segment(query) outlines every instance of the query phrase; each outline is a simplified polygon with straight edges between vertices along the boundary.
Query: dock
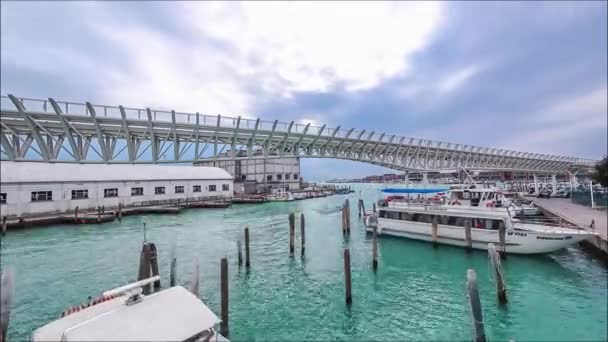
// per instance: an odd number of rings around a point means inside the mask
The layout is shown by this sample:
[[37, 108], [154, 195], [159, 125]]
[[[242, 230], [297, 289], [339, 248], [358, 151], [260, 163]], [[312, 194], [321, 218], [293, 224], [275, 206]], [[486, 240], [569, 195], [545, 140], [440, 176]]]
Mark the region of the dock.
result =
[[[589, 207], [577, 204], [572, 202], [568, 199], [556, 198], [549, 199], [541, 198], [534, 198], [534, 203], [550, 214], [559, 217], [581, 229], [598, 233], [598, 235], [585, 243], [596, 250], [602, 253], [604, 257], [608, 257], [608, 238], [607, 233], [608, 221], [607, 217], [608, 213], [606, 209], [593, 209]], [[593, 221], [594, 227], [590, 227]]]

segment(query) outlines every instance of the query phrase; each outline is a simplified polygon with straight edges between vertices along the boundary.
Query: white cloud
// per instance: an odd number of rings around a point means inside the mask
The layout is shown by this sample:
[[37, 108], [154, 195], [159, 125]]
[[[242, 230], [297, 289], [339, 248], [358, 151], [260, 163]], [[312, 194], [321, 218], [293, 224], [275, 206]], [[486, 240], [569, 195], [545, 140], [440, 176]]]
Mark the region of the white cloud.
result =
[[256, 62], [242, 66], [241, 72], [254, 74], [257, 69], [272, 69], [282, 79], [289, 83], [275, 88], [272, 84], [264, 83], [265, 90], [287, 96], [294, 91], [326, 91], [339, 82], [345, 83], [348, 90], [358, 90], [372, 87], [388, 77], [408, 71], [407, 56], [424, 47], [441, 20], [441, 4], [437, 2], [354, 2], [350, 3], [336, 2], [270, 2], [214, 3], [182, 2], [191, 22], [207, 35], [232, 44], [240, 56], [232, 57]]
[[[328, 92], [338, 84], [351, 91], [374, 87], [387, 78], [408, 72], [408, 57], [425, 46], [441, 22], [442, 3], [436, 2], [183, 2], [172, 3], [170, 17], [178, 19], [181, 32], [189, 32], [188, 37], [176, 37], [174, 32], [166, 32], [153, 21], [127, 20], [128, 10], [118, 17], [115, 12], [125, 10], [119, 3], [66, 3], [68, 13], [79, 13], [63, 41], [50, 44], [4, 33], [2, 57], [13, 64], [57, 75], [74, 74], [84, 77], [95, 77], [95, 82], [105, 85], [96, 96], [95, 102], [119, 103], [128, 106], [143, 106], [226, 115], [251, 115], [257, 96], [290, 98], [297, 91]], [[112, 65], [107, 58], [84, 47], [71, 50], [69, 40], [80, 35], [79, 30], [98, 38], [87, 42], [104, 48], [108, 55], [126, 57], [119, 60], [123, 65]], [[21, 10], [30, 11], [24, 6]]]
[[480, 72], [482, 68], [481, 65], [472, 65], [452, 72], [440, 79], [437, 84], [437, 89], [441, 92], [445, 93], [454, 91], [463, 86], [469, 80]]
[[[605, 142], [607, 138], [608, 102], [608, 88], [606, 84], [585, 94], [568, 97], [550, 104], [535, 113], [531, 113], [526, 127], [510, 137], [503, 145], [507, 147], [525, 151], [533, 149], [537, 152], [562, 155], [576, 153], [577, 139], [601, 132], [604, 138], [599, 143], [605, 147]], [[555, 149], [559, 146], [560, 150]]]

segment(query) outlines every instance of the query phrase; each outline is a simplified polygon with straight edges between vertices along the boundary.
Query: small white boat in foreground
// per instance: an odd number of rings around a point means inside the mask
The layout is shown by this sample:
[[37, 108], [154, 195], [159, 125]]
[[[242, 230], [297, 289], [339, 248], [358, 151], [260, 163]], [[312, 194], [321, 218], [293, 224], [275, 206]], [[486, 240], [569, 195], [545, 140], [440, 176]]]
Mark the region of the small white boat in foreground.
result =
[[194, 342], [229, 341], [215, 331], [215, 327], [221, 320], [196, 296], [181, 286], [176, 286], [148, 295], [143, 295], [141, 287], [160, 279], [156, 276], [109, 291], [104, 292], [102, 296], [85, 305], [67, 310], [63, 317], [34, 331], [32, 338], [33, 342], [52, 341], [181, 341]]
[[[446, 204], [444, 199], [434, 202], [414, 202], [394, 198], [399, 196], [390, 196], [389, 200], [380, 200], [377, 214], [366, 215], [366, 221], [367, 231], [373, 231], [373, 227], [377, 226], [377, 233], [426, 241], [433, 241], [433, 222], [437, 223], [437, 243], [466, 247], [467, 243], [465, 237], [465, 226], [470, 224], [472, 248], [486, 250], [489, 243], [500, 244], [500, 231], [505, 230], [505, 245], [507, 253], [529, 254], [548, 253], [561, 249], [594, 236], [592, 232], [552, 225], [548, 223], [528, 222], [513, 218], [509, 208], [485, 206], [478, 202], [476, 206], [466, 206], [458, 204]], [[392, 193], [415, 193], [422, 190], [428, 193], [428, 189], [390, 189]]]

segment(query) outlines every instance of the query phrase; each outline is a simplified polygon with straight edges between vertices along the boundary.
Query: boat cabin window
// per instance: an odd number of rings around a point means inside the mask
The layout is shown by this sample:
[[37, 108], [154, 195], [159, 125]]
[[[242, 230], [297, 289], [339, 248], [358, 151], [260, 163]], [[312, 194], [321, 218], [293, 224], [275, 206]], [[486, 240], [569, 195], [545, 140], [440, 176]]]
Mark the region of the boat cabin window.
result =
[[[453, 216], [440, 215], [437, 220], [439, 224], [460, 227], [465, 227], [467, 220], [470, 220], [472, 228], [498, 230], [503, 220], [495, 219], [488, 219], [467, 217]], [[381, 218], [405, 221], [425, 223], [433, 223], [433, 215], [427, 214], [401, 212], [397, 211], [379, 210], [379, 217]]]

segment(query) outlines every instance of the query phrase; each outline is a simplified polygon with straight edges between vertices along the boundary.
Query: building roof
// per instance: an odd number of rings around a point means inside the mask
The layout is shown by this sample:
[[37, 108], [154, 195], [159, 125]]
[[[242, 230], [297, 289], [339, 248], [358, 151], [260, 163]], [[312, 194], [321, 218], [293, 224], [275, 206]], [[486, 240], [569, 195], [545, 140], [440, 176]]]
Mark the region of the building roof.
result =
[[182, 180], [232, 180], [233, 178], [229, 173], [220, 168], [212, 167], [184, 166], [176, 165], [172, 166], [162, 165], [122, 164], [81, 164], [34, 162], [23, 162], [1, 161], [0, 166], [0, 183], [65, 182], [126, 181]]
[[33, 335], [32, 341], [184, 341], [193, 336], [212, 327], [219, 322], [218, 317], [197, 297], [181, 286], [175, 286], [157, 293], [145, 296], [141, 302], [130, 305], [123, 304], [127, 297], [120, 297], [88, 308], [52, 322], [36, 330]]

